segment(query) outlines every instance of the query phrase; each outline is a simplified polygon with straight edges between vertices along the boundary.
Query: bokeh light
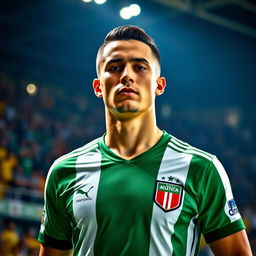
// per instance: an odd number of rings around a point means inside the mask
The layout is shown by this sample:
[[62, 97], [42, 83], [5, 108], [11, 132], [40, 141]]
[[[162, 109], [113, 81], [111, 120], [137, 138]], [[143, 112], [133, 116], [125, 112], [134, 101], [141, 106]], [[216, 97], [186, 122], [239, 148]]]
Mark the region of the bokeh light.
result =
[[96, 4], [103, 4], [108, 0], [94, 0]]
[[125, 7], [120, 10], [120, 15], [122, 19], [126, 19], [127, 20], [133, 17], [134, 16], [138, 16], [140, 14], [141, 10], [140, 6], [136, 4], [132, 4], [128, 7]]
[[29, 95], [33, 96], [37, 94], [38, 89], [36, 85], [32, 83], [31, 83], [26, 86], [26, 90]]
[[140, 6], [137, 4], [131, 4], [129, 7], [130, 10], [132, 14], [132, 16], [138, 16], [140, 14], [141, 10]]
[[126, 19], [127, 20], [131, 18], [132, 16], [131, 12], [129, 8], [130, 7], [125, 7], [120, 10], [120, 15], [122, 19]]

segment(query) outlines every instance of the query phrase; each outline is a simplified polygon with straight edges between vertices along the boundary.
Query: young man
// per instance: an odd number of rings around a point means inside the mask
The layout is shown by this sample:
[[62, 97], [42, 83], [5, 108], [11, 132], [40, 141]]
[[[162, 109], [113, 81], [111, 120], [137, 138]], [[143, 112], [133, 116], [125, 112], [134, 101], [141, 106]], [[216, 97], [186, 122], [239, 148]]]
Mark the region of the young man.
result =
[[44, 213], [39, 238], [41, 245], [40, 256], [56, 256], [68, 255], [69, 250], [73, 249], [73, 255], [128, 256], [137, 256], [198, 255], [200, 236], [203, 235], [216, 255], [252, 255], [245, 231], [243, 222], [235, 204], [226, 172], [216, 157], [179, 140], [157, 127], [155, 111], [155, 97], [162, 94], [166, 86], [165, 78], [160, 76], [160, 56], [154, 41], [140, 28], [133, 26], [123, 26], [113, 30], [107, 35], [97, 54], [97, 70], [98, 78], [93, 81], [93, 88], [96, 96], [103, 99], [105, 106], [106, 134], [84, 146], [56, 160], [50, 169], [46, 184]]

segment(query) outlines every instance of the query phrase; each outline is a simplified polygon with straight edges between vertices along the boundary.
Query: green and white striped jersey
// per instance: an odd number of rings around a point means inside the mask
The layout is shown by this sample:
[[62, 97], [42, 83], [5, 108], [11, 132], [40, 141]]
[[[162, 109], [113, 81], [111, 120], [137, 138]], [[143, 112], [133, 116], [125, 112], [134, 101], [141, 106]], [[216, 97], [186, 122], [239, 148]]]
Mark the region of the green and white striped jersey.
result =
[[39, 236], [39, 241], [44, 245], [58, 249], [73, 249], [73, 255], [86, 256], [96, 255], [103, 256], [138, 256], [197, 255], [199, 250], [199, 241], [202, 233], [207, 242], [212, 242], [245, 228], [234, 201], [228, 177], [223, 167], [216, 157], [189, 145], [164, 132], [163, 136], [158, 143], [147, 151], [130, 160], [126, 160], [113, 153], [104, 143], [104, 137], [99, 138], [80, 148], [60, 158], [54, 162], [49, 172], [46, 183], [45, 204]]

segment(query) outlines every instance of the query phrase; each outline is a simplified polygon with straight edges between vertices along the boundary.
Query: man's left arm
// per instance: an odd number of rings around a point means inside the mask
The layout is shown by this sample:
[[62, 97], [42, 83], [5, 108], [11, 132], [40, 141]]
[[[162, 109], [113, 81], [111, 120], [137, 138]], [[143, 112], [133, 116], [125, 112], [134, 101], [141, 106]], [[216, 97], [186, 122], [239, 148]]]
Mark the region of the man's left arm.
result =
[[230, 235], [223, 238], [210, 243], [210, 246], [215, 256], [252, 256], [252, 252], [249, 243], [245, 230], [242, 230]]
[[210, 246], [215, 255], [220, 256], [251, 256], [252, 254], [246, 233], [244, 224], [235, 202], [227, 174], [224, 168], [217, 158], [213, 156], [212, 162], [208, 165], [204, 175], [201, 189], [199, 194], [200, 196], [199, 220], [206, 241]]

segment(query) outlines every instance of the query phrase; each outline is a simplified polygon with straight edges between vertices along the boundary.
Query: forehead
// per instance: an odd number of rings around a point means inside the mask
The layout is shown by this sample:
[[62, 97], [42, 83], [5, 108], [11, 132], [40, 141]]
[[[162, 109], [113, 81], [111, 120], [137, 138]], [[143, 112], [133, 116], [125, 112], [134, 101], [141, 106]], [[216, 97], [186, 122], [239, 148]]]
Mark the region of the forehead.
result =
[[102, 63], [114, 58], [123, 58], [128, 57], [141, 58], [145, 58], [150, 61], [151, 60], [155, 59], [152, 52], [151, 48], [146, 44], [140, 41], [134, 40], [118, 40], [109, 43], [105, 46], [103, 50], [102, 55], [100, 62]]

